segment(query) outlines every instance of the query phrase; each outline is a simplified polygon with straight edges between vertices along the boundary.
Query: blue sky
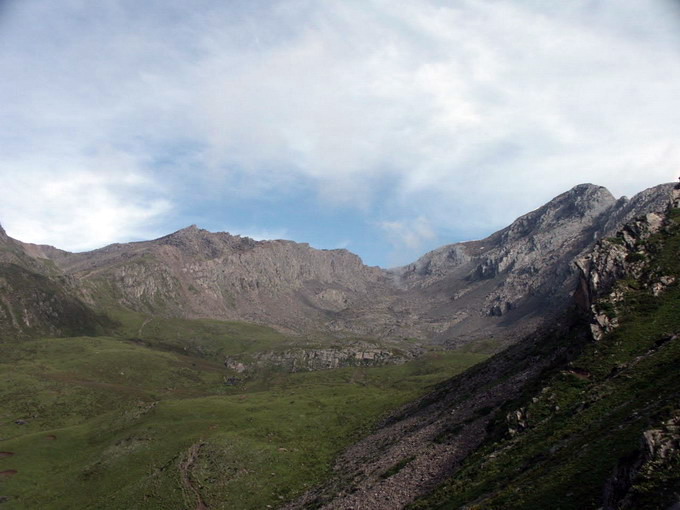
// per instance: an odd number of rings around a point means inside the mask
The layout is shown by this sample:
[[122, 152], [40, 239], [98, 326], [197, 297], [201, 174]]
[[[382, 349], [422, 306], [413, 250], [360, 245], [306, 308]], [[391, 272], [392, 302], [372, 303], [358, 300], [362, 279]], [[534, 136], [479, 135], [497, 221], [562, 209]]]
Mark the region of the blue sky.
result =
[[641, 0], [546, 2], [523, 0], [323, 0], [248, 1], [0, 0], [0, 222], [12, 237], [77, 251], [125, 241], [153, 238], [189, 225], [259, 238], [287, 238], [321, 248], [348, 248], [372, 265], [391, 266], [407, 263], [441, 244], [483, 237], [580, 182], [605, 185], [616, 195], [630, 195], [652, 185], [677, 179], [680, 169], [680, 6], [673, 0]]

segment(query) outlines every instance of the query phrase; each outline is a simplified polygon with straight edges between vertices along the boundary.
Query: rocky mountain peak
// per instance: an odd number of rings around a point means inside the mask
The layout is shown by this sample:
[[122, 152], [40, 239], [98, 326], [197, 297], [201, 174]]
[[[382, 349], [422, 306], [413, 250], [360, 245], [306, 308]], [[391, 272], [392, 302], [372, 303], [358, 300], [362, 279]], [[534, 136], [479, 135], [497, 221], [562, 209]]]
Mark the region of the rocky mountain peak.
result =
[[194, 224], [162, 237], [158, 240], [177, 239], [198, 239], [206, 236], [212, 233], [204, 229], [199, 228], [197, 225]]
[[504, 229], [483, 240], [449, 245], [434, 250], [406, 268], [399, 268], [395, 271], [403, 273], [407, 270], [416, 271], [421, 274], [431, 274], [444, 266], [457, 266], [469, 261], [471, 256], [479, 255], [483, 252], [488, 253], [494, 248], [516, 242], [525, 243], [547, 234], [551, 237], [555, 235], [554, 231], [569, 223], [580, 224], [591, 220], [618, 203], [614, 196], [604, 187], [586, 183], [577, 185], [570, 190], [558, 196], [539, 208], [520, 217]]
[[541, 207], [519, 218], [507, 228], [499, 232], [505, 242], [515, 239], [526, 238], [526, 236], [543, 233], [572, 222], [581, 223], [590, 221], [617, 203], [615, 198], [606, 188], [589, 184], [581, 184], [556, 197]]
[[197, 233], [203, 230], [199, 228], [196, 224], [192, 224], [177, 231], [175, 234], [184, 234], [189, 235]]
[[637, 217], [648, 212], [657, 212], [664, 211], [668, 205], [673, 187], [673, 183], [666, 183], [649, 188], [638, 193], [630, 199], [622, 197], [607, 215], [607, 219], [602, 225], [602, 230], [605, 236], [613, 234], [625, 224]]
[[567, 192], [567, 196], [573, 200], [575, 209], [579, 212], [585, 214], [591, 211], [596, 213], [616, 203], [615, 197], [604, 187], [591, 184], [581, 184], [576, 186]]
[[514, 250], [513, 246], [518, 244], [522, 250], [528, 249], [533, 253], [540, 247], [560, 247], [564, 241], [563, 237], [572, 237], [584, 228], [584, 224], [590, 225], [593, 219], [616, 204], [617, 200], [606, 188], [587, 183], [578, 185], [553, 199], [541, 207], [520, 217], [504, 229], [480, 241], [453, 244], [442, 247], [428, 253], [412, 264], [403, 268], [398, 268], [393, 271], [402, 275], [415, 274], [426, 276], [445, 273], [472, 260], [476, 257], [482, 256], [486, 259], [508, 258]]
[[214, 233], [200, 228], [195, 225], [191, 225], [166, 236], [160, 238], [155, 241], [156, 244], [163, 245], [172, 246], [178, 249], [183, 253], [201, 258], [215, 258], [220, 257], [229, 252], [246, 250], [254, 248], [258, 243], [251, 238], [232, 235], [226, 232], [218, 232]]
[[413, 264], [390, 271], [394, 280], [409, 292], [410, 306], [414, 310], [423, 294], [428, 298], [422, 302], [425, 310], [417, 313], [428, 316], [432, 323], [447, 324], [435, 335], [439, 338], [469, 338], [473, 335], [488, 335], [497, 320], [500, 328], [507, 332], [509, 323], [527, 324], [531, 314], [538, 310], [544, 317], [551, 310], [559, 310], [568, 302], [579, 278], [571, 262], [590, 249], [597, 240], [613, 235], [624, 223], [640, 215], [664, 210], [669, 201], [672, 184], [651, 188], [629, 199], [616, 199], [606, 188], [590, 184], [580, 184], [520, 218], [504, 229], [482, 240], [448, 245], [426, 254]]
[[583, 183], [576, 185], [562, 195], [574, 195], [581, 196], [579, 195], [587, 196], [598, 195], [602, 194], [607, 195], [611, 195], [607, 189], [603, 186], [597, 185], [590, 183]]
[[0, 225], [0, 239], [6, 239], [7, 237], [7, 235], [1, 224]]

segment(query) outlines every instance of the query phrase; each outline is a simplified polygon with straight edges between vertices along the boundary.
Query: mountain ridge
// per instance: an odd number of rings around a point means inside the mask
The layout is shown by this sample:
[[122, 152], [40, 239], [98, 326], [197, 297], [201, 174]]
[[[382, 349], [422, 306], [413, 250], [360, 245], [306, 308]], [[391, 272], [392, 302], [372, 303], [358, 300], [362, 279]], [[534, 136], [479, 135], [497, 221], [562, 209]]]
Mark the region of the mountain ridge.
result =
[[153, 240], [113, 244], [90, 252], [71, 253], [52, 247], [15, 241], [4, 235], [2, 243], [22, 252], [22, 262], [38, 273], [55, 272], [65, 279], [81, 301], [102, 314], [113, 305], [148, 314], [169, 317], [241, 320], [275, 327], [284, 332], [305, 335], [355, 336], [398, 339], [407, 338], [451, 345], [494, 336], [502, 343], [516, 339], [559, 311], [570, 298], [577, 275], [571, 264], [598, 239], [611, 235], [629, 218], [665, 207], [672, 184], [661, 185], [639, 193], [630, 199], [615, 199], [605, 187], [581, 183], [484, 239], [446, 245], [426, 254], [413, 263], [393, 270], [364, 265], [360, 257], [345, 249], [319, 250], [304, 243], [282, 240], [259, 241], [223, 232], [213, 233], [193, 225]]

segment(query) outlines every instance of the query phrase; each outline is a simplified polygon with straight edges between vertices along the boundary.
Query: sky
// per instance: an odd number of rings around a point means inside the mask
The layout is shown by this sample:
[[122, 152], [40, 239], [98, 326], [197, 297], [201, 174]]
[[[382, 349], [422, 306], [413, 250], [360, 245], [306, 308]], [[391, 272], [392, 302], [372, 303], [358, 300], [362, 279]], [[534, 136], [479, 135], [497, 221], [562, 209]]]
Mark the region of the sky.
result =
[[195, 223], [202, 228], [263, 239], [290, 239], [324, 249], [345, 248], [359, 254], [366, 264], [388, 267], [405, 264], [443, 244], [484, 237], [581, 182], [605, 185], [617, 198], [680, 176], [680, 2], [676, 0], [572, 0], [563, 3], [534, 0], [191, 0], [0, 0], [0, 223], [11, 237], [79, 252], [113, 243], [155, 238]]

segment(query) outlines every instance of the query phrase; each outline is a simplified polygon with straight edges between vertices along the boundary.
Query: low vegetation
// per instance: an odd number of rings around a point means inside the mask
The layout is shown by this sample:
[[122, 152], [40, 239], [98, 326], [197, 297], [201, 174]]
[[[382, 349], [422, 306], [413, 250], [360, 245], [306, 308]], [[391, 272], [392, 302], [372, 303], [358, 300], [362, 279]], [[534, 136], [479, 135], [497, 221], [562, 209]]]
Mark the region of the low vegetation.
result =
[[[8, 455], [0, 458], [0, 471], [5, 472], [0, 496], [9, 498], [2, 508], [70, 509], [75, 508], [178, 508], [266, 508], [288, 500], [328, 475], [334, 457], [343, 447], [369, 429], [386, 412], [418, 396], [434, 384], [485, 358], [481, 353], [432, 353], [409, 364], [371, 368], [352, 368], [291, 374], [276, 370], [264, 370], [248, 379], [235, 381], [217, 358], [223, 353], [256, 346], [268, 348], [287, 339], [270, 329], [234, 323], [170, 321], [135, 322], [128, 316], [125, 337], [145, 326], [135, 340], [111, 337], [52, 338], [0, 344], [0, 446]], [[195, 341], [183, 354], [184, 335]]]

